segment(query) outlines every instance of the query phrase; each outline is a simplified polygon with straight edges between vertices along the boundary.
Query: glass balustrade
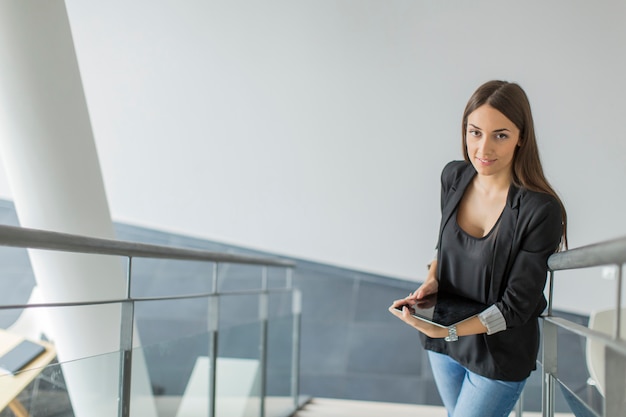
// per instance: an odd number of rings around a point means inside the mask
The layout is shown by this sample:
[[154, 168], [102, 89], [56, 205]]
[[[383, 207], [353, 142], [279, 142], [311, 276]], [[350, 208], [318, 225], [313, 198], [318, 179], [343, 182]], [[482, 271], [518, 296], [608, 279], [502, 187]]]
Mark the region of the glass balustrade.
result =
[[[45, 351], [14, 374], [0, 373], [0, 417], [140, 416], [177, 417], [214, 416], [237, 417], [281, 417], [291, 415], [298, 406], [299, 295], [292, 287], [291, 265], [264, 265], [263, 259], [243, 259], [246, 263], [175, 259], [163, 259], [167, 253], [155, 259], [126, 257], [128, 268], [129, 295], [120, 299], [54, 303], [35, 303], [1, 297], [0, 315], [4, 328], [0, 332], [0, 357], [25, 338], [45, 347]], [[45, 322], [59, 320], [69, 317], [89, 327], [84, 337], [72, 340], [52, 332], [43, 335], [38, 329], [55, 329]], [[133, 334], [133, 349], [123, 349]], [[97, 334], [97, 341], [89, 341], [89, 335]], [[9, 249], [23, 254], [26, 249]], [[26, 317], [32, 325], [23, 325]]]

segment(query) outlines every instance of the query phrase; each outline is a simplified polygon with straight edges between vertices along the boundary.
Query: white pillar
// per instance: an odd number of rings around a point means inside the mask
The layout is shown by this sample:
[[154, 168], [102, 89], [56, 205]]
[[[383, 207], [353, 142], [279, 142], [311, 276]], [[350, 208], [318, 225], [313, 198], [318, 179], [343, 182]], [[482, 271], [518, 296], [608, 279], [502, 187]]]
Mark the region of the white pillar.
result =
[[[0, 5], [0, 149], [21, 226], [113, 239], [114, 234], [66, 9], [63, 0], [1, 0]], [[125, 294], [125, 277], [123, 263], [119, 258], [33, 250], [29, 254], [38, 286], [45, 301], [50, 302], [122, 298]], [[49, 335], [56, 345], [60, 362], [119, 350], [120, 306], [109, 307], [65, 308], [47, 312], [50, 324]], [[62, 366], [75, 414], [79, 417], [117, 415], [117, 355], [110, 354], [100, 359], [83, 360]], [[134, 371], [143, 383], [139, 391], [149, 392], [145, 364], [139, 356]], [[149, 401], [147, 407], [135, 415], [156, 416], [153, 402]]]

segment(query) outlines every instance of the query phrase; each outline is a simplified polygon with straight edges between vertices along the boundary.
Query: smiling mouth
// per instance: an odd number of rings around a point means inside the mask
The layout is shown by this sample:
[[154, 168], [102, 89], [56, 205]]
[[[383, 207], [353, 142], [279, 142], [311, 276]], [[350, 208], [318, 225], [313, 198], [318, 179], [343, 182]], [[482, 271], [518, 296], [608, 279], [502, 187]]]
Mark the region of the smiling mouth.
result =
[[496, 159], [488, 159], [476, 158], [478, 161], [484, 164], [488, 164], [492, 163], [496, 161]]

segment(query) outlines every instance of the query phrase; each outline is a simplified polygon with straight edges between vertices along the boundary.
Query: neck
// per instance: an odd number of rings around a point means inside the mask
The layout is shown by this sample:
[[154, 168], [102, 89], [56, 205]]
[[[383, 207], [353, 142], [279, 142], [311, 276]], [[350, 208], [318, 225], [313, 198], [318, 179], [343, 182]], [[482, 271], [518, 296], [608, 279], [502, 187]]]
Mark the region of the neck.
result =
[[486, 195], [496, 195], [502, 193], [507, 192], [510, 187], [512, 180], [512, 174], [499, 176], [495, 175], [483, 175], [477, 174], [474, 179], [474, 184], [478, 190]]

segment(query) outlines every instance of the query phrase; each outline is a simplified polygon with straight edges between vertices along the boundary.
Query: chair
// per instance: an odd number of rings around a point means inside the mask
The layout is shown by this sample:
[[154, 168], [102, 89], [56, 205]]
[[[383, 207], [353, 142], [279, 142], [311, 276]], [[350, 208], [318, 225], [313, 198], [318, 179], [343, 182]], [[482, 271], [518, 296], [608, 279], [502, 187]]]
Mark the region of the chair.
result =
[[[588, 370], [591, 378], [602, 396], [604, 396], [606, 383], [605, 378], [605, 348], [603, 343], [588, 338], [586, 344], [586, 361]], [[595, 311], [591, 313], [588, 327], [593, 330], [611, 335], [614, 333], [616, 310], [614, 309]], [[620, 332], [621, 338], [626, 340], [626, 308], [621, 310], [621, 321]]]

